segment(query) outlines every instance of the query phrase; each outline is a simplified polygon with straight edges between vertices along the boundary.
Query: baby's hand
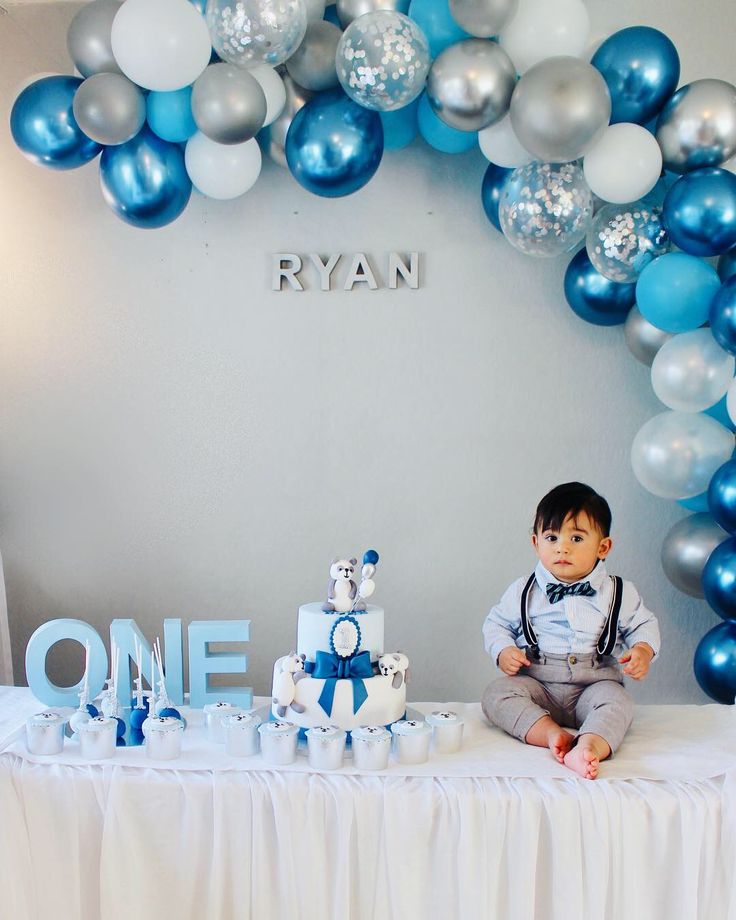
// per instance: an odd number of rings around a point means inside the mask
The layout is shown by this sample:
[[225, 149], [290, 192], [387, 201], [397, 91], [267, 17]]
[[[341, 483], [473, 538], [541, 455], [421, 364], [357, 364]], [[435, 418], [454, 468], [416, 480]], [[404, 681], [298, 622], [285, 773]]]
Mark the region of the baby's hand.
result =
[[651, 661], [654, 655], [653, 649], [646, 643], [637, 643], [629, 650], [624, 653], [619, 659], [620, 663], [628, 663], [623, 669], [623, 673], [637, 680], [643, 679], [648, 672]]
[[499, 655], [498, 662], [499, 667], [507, 676], [513, 676], [517, 674], [522, 666], [529, 666], [530, 662], [523, 651], [515, 646], [510, 646], [503, 649]]

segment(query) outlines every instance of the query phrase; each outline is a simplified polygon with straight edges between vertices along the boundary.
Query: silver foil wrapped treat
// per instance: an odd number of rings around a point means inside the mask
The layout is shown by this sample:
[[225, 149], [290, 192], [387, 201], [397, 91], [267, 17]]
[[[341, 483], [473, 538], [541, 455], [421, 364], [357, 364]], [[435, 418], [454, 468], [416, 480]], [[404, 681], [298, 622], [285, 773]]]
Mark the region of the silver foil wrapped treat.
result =
[[253, 713], [241, 712], [236, 714], [223, 717], [226, 752], [232, 756], [241, 757], [253, 756], [258, 753], [260, 748], [258, 728], [261, 723], [261, 719]]
[[174, 717], [165, 717], [157, 716], [147, 720], [148, 726], [146, 737], [146, 750], [149, 758], [159, 760], [172, 760], [180, 757], [184, 728], [183, 721]]
[[242, 711], [239, 707], [232, 703], [224, 701], [219, 701], [204, 706], [205, 725], [208, 740], [214, 743], [225, 743], [225, 730], [223, 720], [226, 717], [238, 714]]
[[44, 711], [29, 718], [26, 723], [26, 731], [27, 747], [30, 753], [44, 755], [54, 755], [62, 752], [64, 741], [64, 731], [66, 720], [62, 715], [53, 711]]
[[426, 722], [432, 727], [432, 744], [433, 750], [439, 753], [456, 753], [462, 745], [463, 729], [464, 723], [462, 718], [452, 711], [435, 711], [426, 716]]
[[334, 770], [342, 767], [346, 741], [346, 732], [335, 725], [322, 725], [310, 728], [306, 732], [309, 762], [312, 767], [322, 770]]
[[392, 737], [390, 732], [382, 726], [362, 726], [351, 731], [351, 736], [354, 766], [361, 770], [385, 770], [388, 765]]
[[298, 737], [298, 727], [291, 722], [281, 721], [269, 721], [261, 724], [258, 728], [261, 741], [261, 752], [265, 761], [274, 765], [286, 765], [295, 762]]
[[118, 721], [114, 718], [100, 715], [89, 719], [77, 727], [77, 732], [80, 744], [80, 752], [82, 757], [89, 760], [109, 759], [114, 755], [116, 748]]
[[391, 731], [393, 735], [395, 756], [399, 763], [406, 764], [420, 764], [428, 761], [429, 747], [433, 729], [425, 721], [411, 720], [401, 720], [391, 724]]

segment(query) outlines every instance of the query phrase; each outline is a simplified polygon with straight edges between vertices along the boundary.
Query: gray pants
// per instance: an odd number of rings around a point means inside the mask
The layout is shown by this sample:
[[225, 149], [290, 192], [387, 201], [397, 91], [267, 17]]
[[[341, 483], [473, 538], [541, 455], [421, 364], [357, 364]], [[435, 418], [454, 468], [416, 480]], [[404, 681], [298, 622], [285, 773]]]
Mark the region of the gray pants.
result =
[[547, 714], [560, 725], [580, 728], [580, 733], [594, 733], [605, 739], [613, 753], [620, 745], [633, 718], [633, 702], [623, 686], [623, 676], [616, 660], [611, 656], [598, 661], [596, 656], [576, 656], [540, 655], [539, 661], [521, 669], [518, 675], [499, 678], [487, 687], [482, 699], [482, 708], [488, 720], [523, 742], [533, 724]]

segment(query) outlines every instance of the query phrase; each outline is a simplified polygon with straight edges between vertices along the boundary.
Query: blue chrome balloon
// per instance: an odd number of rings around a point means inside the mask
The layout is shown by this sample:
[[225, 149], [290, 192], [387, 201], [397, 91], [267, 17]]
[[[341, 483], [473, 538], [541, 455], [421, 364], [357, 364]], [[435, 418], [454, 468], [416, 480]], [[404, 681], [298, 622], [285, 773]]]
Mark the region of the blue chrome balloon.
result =
[[[725, 620], [736, 620], [736, 538], [730, 537], [717, 546], [710, 555], [704, 567], [702, 577], [702, 583], [705, 599], [714, 611]], [[709, 491], [709, 507], [710, 505], [710, 489]]]
[[603, 42], [591, 60], [592, 65], [602, 74], [610, 92], [612, 104], [611, 123], [631, 122], [643, 125], [658, 113], [676, 90], [680, 73], [680, 63], [677, 51], [671, 40], [660, 31], [646, 26], [635, 26], [618, 31]]
[[451, 14], [448, 0], [411, 0], [408, 10], [408, 15], [422, 30], [428, 41], [431, 58], [435, 58], [446, 48], [450, 45], [471, 37], [456, 22]]
[[164, 140], [174, 143], [182, 143], [188, 140], [197, 130], [197, 126], [194, 120], [191, 108], [192, 86], [187, 86], [175, 91], [163, 92], [152, 91], [148, 95], [146, 101], [147, 121], [154, 133]]
[[513, 172], [513, 168], [506, 168], [490, 162], [484, 176], [481, 189], [481, 199], [486, 216], [496, 229], [502, 232], [499, 216], [499, 206], [502, 193], [508, 176]]
[[440, 152], [454, 154], [468, 151], [478, 144], [478, 133], [473, 131], [462, 131], [449, 126], [436, 115], [431, 106], [425, 90], [420, 97], [418, 112], [419, 133], [429, 145]]
[[415, 139], [418, 133], [418, 124], [417, 113], [419, 100], [416, 99], [403, 108], [393, 111], [379, 112], [384, 134], [384, 150], [396, 150], [405, 147]]
[[134, 226], [144, 228], [157, 228], [168, 224], [181, 214], [189, 201], [192, 185], [185, 168], [183, 150], [177, 145], [163, 140], [145, 127], [137, 136], [123, 144], [105, 148], [100, 160], [100, 178], [104, 198], [119, 218]]
[[736, 623], [728, 621], [717, 625], [706, 633], [696, 648], [694, 656], [694, 673], [699, 686], [709, 697], [723, 704], [733, 704], [736, 696]]
[[565, 296], [570, 306], [576, 314], [589, 323], [604, 326], [623, 324], [630, 310], [634, 306], [636, 285], [632, 283], [621, 283], [610, 280], [601, 275], [593, 266], [584, 247], [573, 258], [566, 271], [564, 283]]
[[324, 20], [332, 23], [342, 30], [342, 25], [338, 16], [336, 4], [328, 4], [325, 9], [324, 16], [323, 15]]
[[708, 490], [708, 504], [711, 515], [720, 526], [732, 535], [736, 533], [736, 460], [732, 459], [721, 466], [712, 477]]
[[716, 293], [711, 303], [709, 319], [712, 333], [714, 338], [722, 348], [731, 354], [736, 355], [736, 274], [727, 280]]
[[673, 333], [689, 331], [702, 326], [708, 319], [711, 302], [721, 283], [715, 268], [699, 258], [682, 252], [665, 253], [645, 267], [636, 284], [636, 298], [639, 309], [646, 320], [658, 328]]
[[731, 277], [736, 275], [736, 248], [734, 248], [720, 256], [717, 265], [717, 270], [721, 280], [725, 282]]
[[736, 175], [727, 170], [716, 167], [707, 167], [692, 171], [680, 177], [667, 193], [663, 207], [663, 219], [667, 230], [674, 244], [689, 254], [706, 257], [725, 253], [736, 244]]
[[285, 145], [287, 164], [294, 178], [307, 190], [322, 197], [339, 197], [351, 194], [364, 186], [374, 175], [381, 161], [384, 147], [383, 127], [379, 113], [362, 107], [348, 98], [340, 88], [320, 93], [308, 101], [295, 115], [288, 130]]
[[26, 157], [36, 164], [62, 170], [75, 168], [85, 164], [98, 155], [103, 147], [83, 133], [74, 118], [72, 106], [74, 95], [84, 79], [60, 75], [41, 78], [28, 86], [19, 94], [13, 106], [10, 117], [10, 128], [15, 143]]

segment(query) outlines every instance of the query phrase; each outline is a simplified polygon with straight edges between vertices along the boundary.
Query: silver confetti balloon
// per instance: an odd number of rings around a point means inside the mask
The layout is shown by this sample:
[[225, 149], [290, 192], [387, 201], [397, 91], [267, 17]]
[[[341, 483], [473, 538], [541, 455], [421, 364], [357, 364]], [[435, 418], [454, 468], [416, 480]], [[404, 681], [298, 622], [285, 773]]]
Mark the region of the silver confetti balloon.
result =
[[624, 327], [624, 335], [627, 346], [635, 359], [646, 366], [651, 366], [657, 353], [664, 343], [672, 337], [672, 333], [667, 332], [656, 327], [643, 317], [638, 308], [634, 306], [627, 315]]
[[337, 74], [340, 83], [348, 96], [363, 107], [379, 111], [392, 111], [406, 106], [420, 94], [425, 85], [430, 63], [428, 42], [421, 29], [409, 17], [397, 12], [381, 10], [361, 16], [347, 27], [339, 42], [336, 55]]
[[671, 242], [663, 223], [661, 208], [652, 208], [643, 201], [627, 205], [610, 204], [603, 207], [596, 213], [586, 238], [586, 245], [589, 258], [595, 269], [610, 280], [625, 283], [635, 281], [645, 266], [671, 248]]
[[578, 159], [597, 141], [608, 125], [611, 113], [611, 100], [608, 88], [601, 74], [591, 65], [575, 57], [557, 56], [542, 61], [526, 71], [516, 86], [510, 103], [510, 117], [515, 132], [522, 145], [538, 159], [545, 162], [563, 162]]
[[213, 141], [222, 144], [240, 144], [254, 137], [263, 126], [266, 118], [267, 106], [265, 95], [258, 81], [250, 73], [225, 63], [210, 64], [193, 85], [191, 100], [192, 115], [200, 131]]
[[336, 66], [336, 51], [342, 35], [341, 30], [333, 23], [322, 20], [309, 23], [303, 40], [299, 47], [288, 60], [285, 65], [289, 74], [296, 83], [309, 90], [322, 91], [338, 85]]
[[240, 67], [246, 68], [262, 63], [275, 66], [287, 60], [299, 46], [305, 34], [307, 23], [307, 10], [304, 0], [207, 0], [206, 19], [214, 49], [222, 60]]
[[507, 112], [516, 81], [516, 72], [513, 64], [504, 50], [495, 42], [479, 38], [472, 38], [454, 44], [442, 51], [431, 66], [427, 83], [427, 95], [433, 110], [449, 126], [462, 131], [478, 131], [498, 122]]
[[472, 36], [481, 37], [490, 37], [498, 34], [503, 27], [515, 14], [519, 0], [450, 0], [449, 6], [452, 17], [458, 25]]
[[116, 145], [124, 143], [134, 137], [142, 128], [146, 118], [146, 103], [142, 92], [137, 86], [121, 74], [113, 73], [99, 73], [87, 78], [79, 87], [74, 97], [73, 104], [74, 117], [82, 131], [89, 137], [103, 145]]
[[535, 162], [516, 168], [506, 180], [499, 208], [499, 218], [504, 235], [513, 246], [525, 254], [541, 257], [554, 257], [573, 248], [584, 237], [592, 219], [593, 199], [581, 167], [576, 164], [548, 164]]
[[293, 119], [296, 114], [314, 94], [314, 93], [296, 84], [287, 73], [282, 73], [282, 78], [286, 92], [286, 102], [280, 115], [269, 125], [259, 133], [258, 139], [263, 152], [271, 158], [275, 163], [283, 168], [288, 168], [285, 152], [286, 136]]
[[666, 576], [673, 585], [681, 591], [693, 597], [704, 597], [701, 581], [703, 569], [711, 553], [728, 535], [713, 519], [709, 513], [701, 513], [693, 514], [678, 522], [670, 529], [663, 542], [661, 553], [662, 566]]
[[364, 15], [381, 10], [398, 12], [407, 15], [411, 0], [337, 0], [336, 7], [338, 18], [343, 29], [356, 19]]
[[112, 23], [121, 5], [122, 0], [94, 0], [79, 10], [70, 24], [67, 35], [67, 48], [70, 56], [80, 74], [85, 77], [104, 72], [115, 73], [122, 73], [114, 57], [111, 46], [111, 35]]
[[702, 79], [689, 84], [677, 91], [665, 106], [657, 120], [656, 137], [662, 151], [664, 168], [673, 172], [682, 173], [708, 166], [719, 166], [736, 153], [736, 87], [722, 80]]

